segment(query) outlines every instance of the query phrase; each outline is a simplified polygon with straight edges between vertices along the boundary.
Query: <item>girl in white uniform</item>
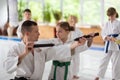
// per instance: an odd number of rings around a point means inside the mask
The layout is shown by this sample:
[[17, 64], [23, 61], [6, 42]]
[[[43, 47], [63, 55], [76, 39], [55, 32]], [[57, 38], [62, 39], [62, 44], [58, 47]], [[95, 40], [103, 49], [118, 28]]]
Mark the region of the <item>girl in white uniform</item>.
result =
[[[71, 64], [73, 68], [72, 69], [72, 70], [74, 74], [73, 75], [73, 79], [79, 79], [80, 75], [79, 76], [80, 72], [80, 55], [78, 54], [79, 55], [75, 55], [72, 57], [72, 61]], [[71, 14], [68, 18], [68, 22], [70, 25], [70, 26], [74, 28], [74, 32], [73, 30], [71, 34], [73, 36], [81, 36], [79, 37], [83, 36], [83, 35], [82, 31], [78, 28], [77, 29], [76, 25], [78, 21], [78, 18], [76, 16], [72, 15]]]
[[99, 80], [100, 78], [104, 78], [105, 73], [109, 62], [111, 58], [112, 64], [112, 80], [120, 80], [120, 68], [119, 70], [120, 66], [120, 50], [119, 45], [115, 43], [115, 38], [118, 39], [119, 39], [120, 29], [120, 21], [119, 21], [115, 18], [118, 18], [118, 14], [115, 9], [116, 8], [111, 7], [107, 10], [107, 14], [109, 18], [109, 20], [106, 24], [102, 31], [102, 36], [104, 41], [106, 42], [105, 47], [105, 53], [106, 53], [104, 58], [102, 60], [101, 64], [99, 68], [98, 77], [97, 76], [95, 80]]
[[[64, 59], [55, 58], [57, 59], [53, 61], [51, 72], [48, 80], [71, 80], [73, 79], [73, 75], [74, 71], [73, 73], [72, 69], [71, 65], [72, 67], [71, 63], [72, 57], [68, 57], [70, 58], [62, 58]], [[69, 22], [61, 22], [57, 24], [56, 29], [56, 33], [57, 37], [56, 42], [54, 38], [54, 42], [57, 44], [63, 44], [63, 45], [68, 43], [74, 40], [76, 38], [81, 36], [75, 35], [73, 37], [72, 33], [73, 34], [71, 31], [73, 28], [70, 27], [68, 23]], [[90, 46], [92, 42], [92, 38], [87, 42], [86, 42], [85, 46], [81, 46], [76, 48], [73, 52], [76, 56], [77, 55], [81, 52], [89, 48], [87, 47]]]
[[16, 72], [15, 77], [15, 79], [13, 80], [42, 80], [43, 73], [45, 65], [45, 62], [49, 60], [53, 60], [57, 58], [61, 59], [69, 57], [72, 55], [71, 51], [75, 48], [81, 45], [85, 44], [85, 40], [81, 39], [79, 41], [81, 42], [75, 42], [72, 44], [56, 46], [52, 47], [42, 48], [33, 48], [34, 42], [38, 40], [39, 36], [39, 30], [36, 22], [30, 21], [29, 20], [25, 21], [22, 25], [22, 33], [23, 35], [22, 42], [18, 43], [11, 48], [8, 53], [7, 58], [4, 64], [5, 68], [8, 73], [11, 73]]

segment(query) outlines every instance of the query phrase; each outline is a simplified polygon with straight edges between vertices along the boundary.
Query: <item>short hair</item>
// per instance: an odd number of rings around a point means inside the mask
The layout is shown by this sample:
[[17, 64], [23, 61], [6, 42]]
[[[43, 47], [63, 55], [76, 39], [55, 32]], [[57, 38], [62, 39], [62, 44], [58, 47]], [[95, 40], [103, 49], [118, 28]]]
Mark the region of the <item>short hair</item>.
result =
[[31, 10], [30, 9], [26, 9], [22, 12], [24, 13], [27, 12], [31, 13]]
[[111, 8], [108, 8], [107, 12], [107, 16], [111, 16], [115, 14], [116, 14], [116, 18], [120, 17], [119, 16], [115, 8], [113, 7], [109, 7]]
[[27, 32], [31, 32], [32, 30], [32, 26], [37, 26], [37, 23], [33, 21], [27, 20], [25, 21], [24, 21], [21, 27], [22, 34], [24, 34], [27, 30]]

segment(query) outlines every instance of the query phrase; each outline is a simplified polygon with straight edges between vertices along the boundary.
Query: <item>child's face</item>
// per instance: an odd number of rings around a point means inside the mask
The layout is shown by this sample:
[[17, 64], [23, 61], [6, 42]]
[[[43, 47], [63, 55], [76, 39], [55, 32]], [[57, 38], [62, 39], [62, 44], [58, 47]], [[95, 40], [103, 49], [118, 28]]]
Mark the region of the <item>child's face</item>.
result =
[[70, 16], [68, 20], [68, 21], [70, 25], [70, 26], [75, 27], [75, 26], [77, 22], [77, 17], [73, 16]]
[[69, 24], [71, 25], [69, 26], [75, 27], [76, 22], [75, 21], [72, 17]]
[[66, 40], [64, 39], [68, 38], [69, 31], [64, 30], [64, 29], [59, 26], [57, 26], [56, 29], [56, 36], [61, 40]]
[[24, 12], [23, 16], [25, 20], [30, 20], [31, 18], [31, 13], [29, 12]]
[[109, 16], [109, 19], [112, 20], [116, 19], [116, 14]]

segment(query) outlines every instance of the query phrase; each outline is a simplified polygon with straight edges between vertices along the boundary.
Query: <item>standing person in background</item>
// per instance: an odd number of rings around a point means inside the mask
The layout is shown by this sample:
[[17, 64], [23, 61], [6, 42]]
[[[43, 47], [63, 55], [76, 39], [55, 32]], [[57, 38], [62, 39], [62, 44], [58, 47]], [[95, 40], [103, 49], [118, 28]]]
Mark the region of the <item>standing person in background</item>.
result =
[[31, 10], [29, 9], [25, 9], [23, 12], [23, 19], [20, 23], [17, 30], [17, 36], [20, 38], [22, 38], [21, 26], [23, 22], [27, 20], [31, 20]]
[[[72, 15], [71, 14], [68, 18], [68, 23], [71, 24], [69, 25], [75, 29], [71, 32], [71, 36], [81, 36], [79, 37], [83, 36], [83, 34], [78, 27], [77, 29], [76, 26], [77, 21], [78, 23], [78, 18], [76, 16]], [[72, 70], [74, 74], [73, 77], [73, 79], [79, 79], [80, 75], [79, 76], [80, 66], [80, 54], [76, 55], [74, 55], [72, 61], [72, 63], [71, 63], [73, 67]]]
[[109, 7], [107, 11], [107, 15], [109, 19], [109, 20], [104, 27], [102, 31], [102, 37], [105, 42], [106, 42], [105, 45], [105, 53], [106, 53], [104, 58], [102, 60], [100, 65], [98, 74], [96, 78], [94, 79], [96, 80], [100, 80], [100, 78], [104, 78], [105, 73], [109, 62], [111, 58], [112, 66], [112, 80], [120, 80], [120, 68], [119, 70], [120, 66], [120, 49], [119, 45], [115, 43], [115, 38], [118, 39], [120, 35], [119, 36], [120, 32], [120, 21], [117, 20], [118, 16], [118, 14], [115, 8], [111, 7], [110, 8]]

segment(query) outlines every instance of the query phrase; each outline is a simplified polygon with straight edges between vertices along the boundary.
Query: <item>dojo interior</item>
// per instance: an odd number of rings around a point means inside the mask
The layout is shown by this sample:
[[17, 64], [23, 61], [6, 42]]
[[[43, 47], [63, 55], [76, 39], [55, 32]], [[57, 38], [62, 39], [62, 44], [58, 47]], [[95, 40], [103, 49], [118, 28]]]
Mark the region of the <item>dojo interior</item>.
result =
[[[40, 34], [39, 39], [50, 39], [55, 37], [55, 29], [56, 23], [58, 20], [54, 15], [56, 11], [56, 13], [61, 21], [67, 21], [67, 19], [69, 15], [73, 15], [77, 16], [78, 20], [77, 24], [76, 24], [79, 29], [84, 33], [82, 34], [88, 34], [92, 32], [98, 32], [100, 35], [94, 38], [93, 41], [92, 46], [87, 50], [81, 53], [80, 54], [80, 76], [80, 80], [94, 80], [94, 79], [96, 76], [99, 68], [100, 62], [105, 55], [104, 50], [104, 42], [101, 36], [101, 31], [104, 26], [105, 22], [108, 21], [108, 18], [106, 14], [106, 10], [110, 7], [115, 7], [119, 15], [120, 11], [120, 0], [0, 0], [0, 80], [8, 80], [14, 77], [14, 74], [9, 74], [5, 71], [4, 66], [4, 61], [6, 58], [10, 47], [15, 43], [19, 42], [21, 39], [17, 37], [16, 31], [18, 27], [20, 21], [22, 21], [22, 14], [23, 10], [27, 8], [31, 10], [32, 14], [32, 20], [36, 21], [38, 25]], [[48, 61], [50, 62], [46, 62], [46, 65], [44, 73], [43, 78], [42, 80], [47, 80], [51, 67], [47, 67], [47, 66], [51, 66], [52, 61]], [[111, 63], [110, 61], [105, 75], [105, 79], [103, 80], [110, 80], [112, 76], [111, 74], [112, 70], [111, 72], [112, 66], [111, 68]], [[11, 33], [8, 29], [10, 25], [10, 23], [14, 23], [15, 24], [12, 29], [13, 29]]]

